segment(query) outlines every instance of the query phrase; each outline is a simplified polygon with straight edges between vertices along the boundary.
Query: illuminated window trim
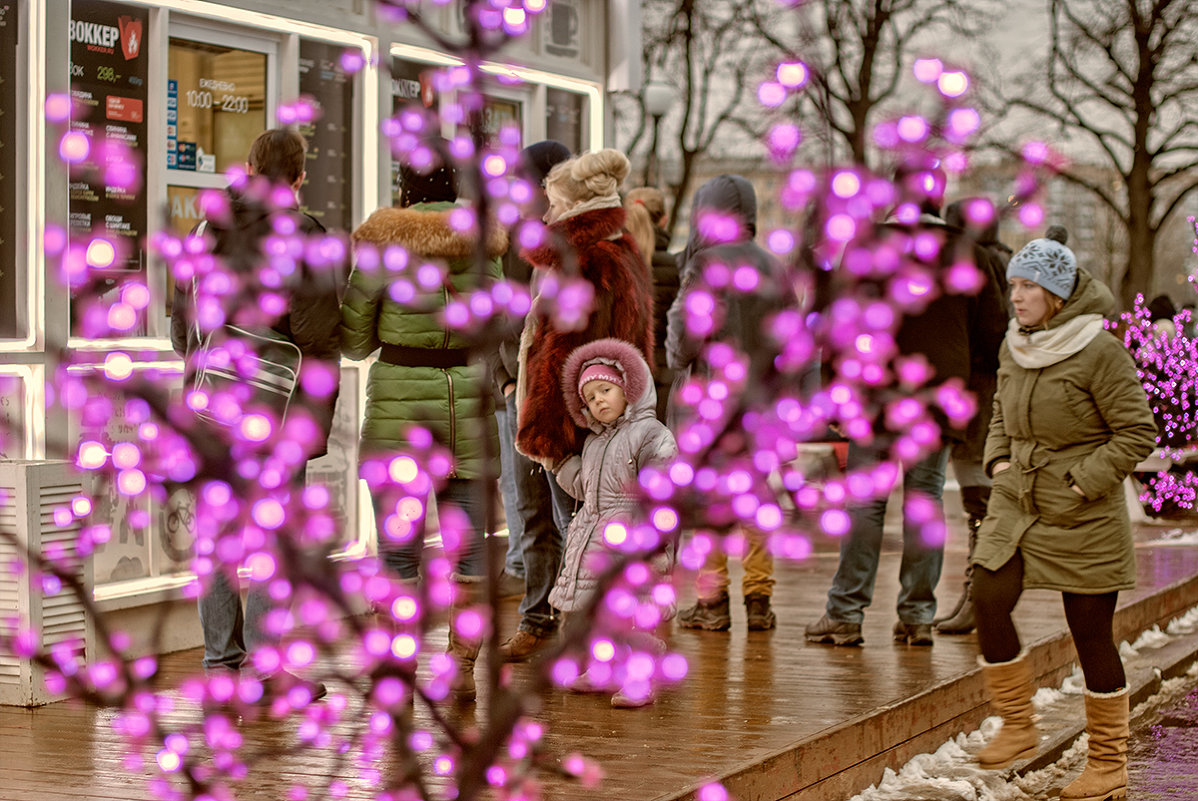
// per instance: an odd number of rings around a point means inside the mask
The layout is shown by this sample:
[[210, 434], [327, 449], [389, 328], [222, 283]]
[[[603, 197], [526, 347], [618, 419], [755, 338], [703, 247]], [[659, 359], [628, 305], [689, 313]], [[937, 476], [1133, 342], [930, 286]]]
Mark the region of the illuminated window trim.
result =
[[25, 67], [26, 75], [25, 176], [29, 194], [24, 203], [25, 236], [28, 243], [25, 259], [26, 279], [25, 294], [27, 329], [24, 337], [0, 340], [0, 353], [25, 352], [38, 349], [44, 340], [45, 318], [45, 295], [42, 284], [45, 267], [44, 249], [34, 243], [41, 243], [45, 224], [45, 187], [46, 127], [45, 123], [46, 77], [44, 69], [47, 27], [45, 3], [22, 4], [22, 16], [28, 15], [29, 21]]
[[45, 369], [43, 365], [29, 364], [24, 365], [4, 364], [0, 366], [0, 375], [13, 376], [22, 381], [24, 385], [24, 437], [23, 458], [32, 461], [45, 460]]
[[[596, 82], [570, 77], [537, 69], [493, 62], [485, 62], [480, 66], [483, 72], [493, 75], [502, 75], [518, 79], [526, 83], [561, 89], [585, 95], [589, 101], [588, 145], [592, 151], [604, 148], [604, 104], [602, 87]], [[459, 66], [465, 64], [461, 59], [424, 47], [393, 42], [390, 49], [390, 56], [445, 66]]]

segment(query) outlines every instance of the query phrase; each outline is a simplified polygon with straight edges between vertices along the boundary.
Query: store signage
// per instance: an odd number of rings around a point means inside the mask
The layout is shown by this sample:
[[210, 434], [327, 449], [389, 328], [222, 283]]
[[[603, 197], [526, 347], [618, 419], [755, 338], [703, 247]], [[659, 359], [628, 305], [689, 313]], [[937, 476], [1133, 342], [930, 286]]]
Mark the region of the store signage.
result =
[[71, 5], [70, 40], [73, 109], [71, 128], [86, 135], [90, 144], [87, 159], [71, 168], [69, 212], [71, 236], [80, 239], [103, 238], [112, 243], [116, 258], [112, 263], [92, 264], [93, 269], [109, 275], [112, 287], [139, 274], [145, 280], [144, 238], [147, 226], [147, 211], [143, 187], [146, 143], [145, 107], [148, 100], [148, 56], [141, 43], [148, 24], [147, 9], [95, 0], [76, 0]]

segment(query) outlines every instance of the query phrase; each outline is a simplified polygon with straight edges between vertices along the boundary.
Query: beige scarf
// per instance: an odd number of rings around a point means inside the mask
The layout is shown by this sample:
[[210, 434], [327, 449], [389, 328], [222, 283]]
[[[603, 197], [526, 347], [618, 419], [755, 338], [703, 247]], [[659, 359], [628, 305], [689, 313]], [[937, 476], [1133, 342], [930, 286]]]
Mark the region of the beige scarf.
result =
[[1091, 313], [1080, 315], [1057, 327], [1023, 334], [1016, 319], [1011, 319], [1006, 336], [1007, 346], [1016, 363], [1027, 369], [1038, 369], [1053, 365], [1079, 352], [1095, 338], [1104, 328], [1102, 314]]

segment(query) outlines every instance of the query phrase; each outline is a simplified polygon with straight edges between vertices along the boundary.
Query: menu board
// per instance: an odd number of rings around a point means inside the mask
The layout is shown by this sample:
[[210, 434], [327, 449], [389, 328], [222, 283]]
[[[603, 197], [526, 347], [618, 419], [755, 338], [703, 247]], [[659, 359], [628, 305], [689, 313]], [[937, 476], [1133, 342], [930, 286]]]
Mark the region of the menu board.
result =
[[20, 335], [18, 328], [18, 313], [19, 294], [17, 258], [17, 205], [19, 199], [17, 181], [18, 154], [17, 137], [18, 103], [17, 56], [18, 32], [17, 3], [0, 1], [0, 338], [12, 338]]
[[342, 47], [318, 41], [301, 40], [299, 58], [299, 92], [316, 103], [318, 109], [313, 122], [300, 128], [300, 133], [306, 138], [308, 145], [305, 181], [300, 191], [302, 209], [318, 220], [329, 230], [347, 230], [352, 227], [353, 167], [352, 162], [354, 127], [354, 79], [341, 66]]
[[[145, 109], [148, 99], [147, 51], [141, 46], [148, 27], [148, 11], [142, 7], [87, 0], [75, 0], [71, 7], [70, 36], [72, 113], [71, 128], [86, 135], [90, 143], [87, 157], [71, 170], [69, 204], [70, 231], [73, 237], [86, 238], [100, 234], [116, 244], [117, 259], [109, 265], [95, 265], [115, 273], [145, 273], [145, 260], [141, 240], [146, 231], [147, 209], [140, 189], [145, 167], [146, 124]], [[121, 162], [133, 164], [137, 177], [131, 181]]]

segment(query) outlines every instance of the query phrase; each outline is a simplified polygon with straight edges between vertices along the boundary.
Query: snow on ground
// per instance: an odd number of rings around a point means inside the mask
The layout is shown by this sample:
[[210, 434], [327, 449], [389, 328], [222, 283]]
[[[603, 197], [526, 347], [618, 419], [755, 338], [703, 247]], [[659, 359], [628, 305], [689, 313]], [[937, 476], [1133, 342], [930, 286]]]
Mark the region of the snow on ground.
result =
[[1142, 545], [1171, 546], [1181, 546], [1198, 544], [1198, 529], [1190, 530], [1179, 528], [1173, 528], [1163, 533], [1158, 539], [1147, 541]]
[[[853, 797], [850, 801], [1038, 801], [1055, 797], [1066, 778], [1080, 769], [1086, 755], [1087, 739], [1085, 734], [1079, 737], [1055, 764], [1007, 781], [1005, 772], [981, 770], [971, 756], [995, 735], [1002, 721], [997, 715], [984, 720], [979, 730], [959, 735], [943, 744], [935, 753], [917, 755], [897, 772], [887, 768], [880, 783]], [[1163, 633], [1158, 626], [1141, 634], [1134, 643], [1121, 642], [1119, 651], [1125, 660], [1138, 655], [1142, 650], [1159, 648], [1175, 637], [1192, 634], [1198, 630], [1198, 606], [1172, 621]], [[1041, 717], [1050, 716], [1054, 705], [1066, 697], [1080, 695], [1084, 688], [1080, 667], [1062, 682], [1060, 688], [1040, 688], [1033, 698], [1033, 704]], [[1194, 664], [1185, 677], [1164, 682], [1159, 692], [1143, 702], [1137, 709], [1157, 705], [1198, 676], [1198, 664]]]

